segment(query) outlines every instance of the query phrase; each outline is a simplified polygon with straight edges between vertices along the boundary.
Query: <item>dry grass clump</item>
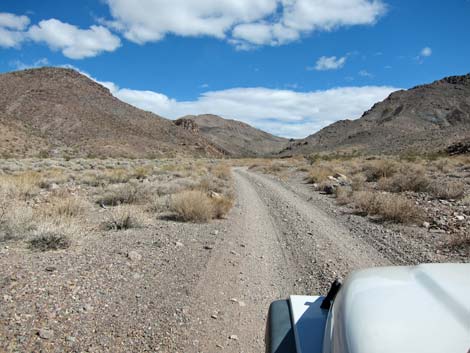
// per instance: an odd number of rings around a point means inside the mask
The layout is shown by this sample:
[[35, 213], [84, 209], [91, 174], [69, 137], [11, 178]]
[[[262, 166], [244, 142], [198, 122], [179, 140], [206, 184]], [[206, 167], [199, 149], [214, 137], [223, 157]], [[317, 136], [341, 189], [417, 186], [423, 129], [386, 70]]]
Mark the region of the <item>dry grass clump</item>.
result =
[[229, 165], [224, 163], [220, 163], [210, 169], [210, 173], [217, 178], [227, 181], [231, 180], [231, 169]]
[[42, 178], [38, 172], [30, 171], [26, 171], [19, 174], [11, 175], [2, 175], [0, 178], [0, 188], [11, 196], [15, 198], [28, 199], [38, 194], [40, 190], [40, 185]]
[[352, 196], [352, 200], [356, 207], [363, 213], [369, 215], [375, 215], [380, 216], [383, 220], [401, 223], [410, 223], [424, 219], [422, 212], [415, 203], [403, 196], [385, 193], [379, 193], [368, 191], [360, 191], [354, 193]]
[[210, 197], [204, 192], [196, 190], [191, 190], [189, 191], [184, 191], [173, 196], [170, 204], [170, 208], [182, 221], [203, 222], [208, 222], [214, 216], [214, 205]]
[[462, 182], [452, 181], [442, 181], [438, 182], [434, 182], [429, 186], [429, 190], [432, 195], [439, 199], [459, 199], [463, 197], [465, 192], [465, 187]]
[[70, 247], [71, 243], [70, 239], [66, 235], [58, 233], [52, 232], [47, 232], [35, 236], [33, 239], [29, 240], [29, 245], [30, 249], [43, 252], [47, 251], [56, 250], [66, 249]]
[[68, 218], [78, 217], [84, 215], [86, 211], [90, 209], [91, 205], [83, 199], [76, 196], [69, 195], [64, 197], [54, 197], [49, 199], [49, 203], [41, 208], [41, 212], [45, 215], [51, 217], [70, 217]]
[[233, 196], [229, 195], [218, 195], [216, 196], [211, 198], [211, 200], [213, 207], [213, 216], [211, 217], [215, 218], [220, 219], [226, 216], [233, 206], [234, 200], [233, 201]]
[[352, 202], [351, 198], [353, 193], [353, 191], [345, 187], [340, 186], [335, 189], [336, 202], [340, 205], [346, 205]]
[[373, 160], [368, 162], [363, 165], [362, 170], [366, 178], [366, 181], [370, 182], [377, 181], [381, 178], [389, 178], [397, 172], [398, 168], [398, 164], [396, 161], [387, 159], [381, 159], [377, 160]]
[[327, 166], [320, 166], [320, 165], [317, 167], [313, 167], [315, 168], [311, 169], [306, 179], [307, 182], [312, 184], [315, 183], [321, 183], [327, 181], [329, 176], [331, 176], [335, 174], [334, 170], [331, 168]]
[[394, 176], [381, 178], [378, 183], [378, 188], [386, 191], [398, 193], [399, 192], [411, 191], [418, 192], [423, 192], [427, 191], [431, 182], [429, 178], [425, 174], [425, 169], [421, 166], [417, 166], [407, 165], [398, 171], [393, 175]]
[[147, 201], [150, 195], [149, 190], [143, 184], [136, 182], [130, 182], [118, 185], [114, 185], [107, 188], [104, 194], [99, 196], [96, 201], [98, 204], [108, 206], [114, 206], [122, 204], [134, 204], [142, 202]]
[[4, 198], [0, 198], [0, 241], [4, 241], [14, 239], [21, 239], [28, 235], [35, 227], [34, 216], [33, 209], [28, 205], [22, 202], [7, 200]]
[[143, 211], [135, 206], [124, 205], [120, 205], [107, 210], [106, 219], [103, 221], [102, 226], [105, 230], [124, 230], [134, 228], [140, 228], [145, 226], [147, 220], [145, 215]]

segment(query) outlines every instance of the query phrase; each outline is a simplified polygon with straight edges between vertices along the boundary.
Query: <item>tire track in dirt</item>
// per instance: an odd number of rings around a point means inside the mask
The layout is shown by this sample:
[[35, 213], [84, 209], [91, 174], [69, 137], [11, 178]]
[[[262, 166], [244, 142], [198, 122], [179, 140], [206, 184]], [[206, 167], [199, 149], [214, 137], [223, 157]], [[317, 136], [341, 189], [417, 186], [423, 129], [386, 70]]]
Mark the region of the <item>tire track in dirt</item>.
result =
[[375, 249], [368, 244], [352, 236], [345, 227], [320, 209], [280, 183], [242, 168], [234, 168], [234, 174], [237, 202], [229, 217], [227, 231], [213, 250], [208, 253], [210, 257], [207, 266], [194, 290], [190, 307], [190, 321], [187, 331], [185, 352], [238, 352], [251, 353], [264, 351], [264, 333], [266, 313], [270, 302], [293, 294], [325, 292], [334, 278], [347, 276], [354, 269], [392, 264]]

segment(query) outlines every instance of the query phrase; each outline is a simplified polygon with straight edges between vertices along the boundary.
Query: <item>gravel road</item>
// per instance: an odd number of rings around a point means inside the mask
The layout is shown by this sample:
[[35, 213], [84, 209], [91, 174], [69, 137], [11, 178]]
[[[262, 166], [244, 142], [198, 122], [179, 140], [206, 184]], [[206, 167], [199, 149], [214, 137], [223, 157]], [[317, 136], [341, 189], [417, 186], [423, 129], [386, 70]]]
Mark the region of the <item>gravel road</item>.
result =
[[351, 235], [347, 228], [316, 205], [294, 191], [287, 188], [279, 182], [266, 176], [253, 173], [241, 168], [235, 168], [234, 173], [237, 202], [229, 218], [228, 232], [212, 251], [210, 258], [195, 290], [191, 305], [192, 311], [185, 352], [264, 352], [263, 342], [266, 312], [271, 301], [296, 293], [325, 293], [334, 278], [344, 276], [355, 269], [373, 266], [391, 265], [391, 261], [366, 242]]

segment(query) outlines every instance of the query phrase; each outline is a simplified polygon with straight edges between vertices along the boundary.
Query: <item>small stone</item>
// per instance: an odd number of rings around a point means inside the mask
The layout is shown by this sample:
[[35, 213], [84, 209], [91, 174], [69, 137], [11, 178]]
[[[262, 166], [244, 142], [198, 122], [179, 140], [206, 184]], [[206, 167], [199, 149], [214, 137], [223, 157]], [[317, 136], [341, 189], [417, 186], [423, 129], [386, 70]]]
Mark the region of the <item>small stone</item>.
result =
[[49, 272], [53, 272], [57, 270], [57, 268], [53, 266], [47, 266], [45, 269], [45, 271]]
[[239, 254], [233, 250], [231, 250], [230, 253], [236, 256], [240, 255]]
[[206, 250], [212, 250], [213, 248], [213, 246], [209, 245], [205, 245], [204, 248]]
[[12, 299], [13, 298], [9, 295], [4, 295], [3, 297], [4, 301], [11, 301]]
[[236, 303], [239, 301], [235, 298], [231, 298], [230, 301]]
[[245, 307], [246, 305], [243, 301], [239, 301], [238, 303], [240, 307]]
[[66, 341], [71, 342], [75, 342], [76, 340], [77, 339], [73, 336], [67, 336], [66, 339]]
[[178, 241], [176, 243], [175, 241], [175, 246], [178, 247], [183, 247], [184, 245], [184, 244]]
[[55, 333], [51, 330], [45, 329], [40, 329], [38, 332], [39, 337], [43, 339], [49, 339], [53, 338], [54, 334]]
[[233, 334], [229, 336], [229, 339], [237, 341], [235, 340], [238, 340], [238, 336]]
[[83, 308], [84, 311], [91, 312], [93, 309], [93, 307], [89, 304], [85, 304]]
[[216, 344], [216, 347], [221, 349], [225, 348], [221, 345], [219, 344]]
[[140, 261], [142, 259], [142, 255], [135, 251], [130, 251], [127, 255], [128, 258], [133, 261]]
[[212, 314], [211, 317], [213, 319], [218, 319], [218, 316], [216, 314]]
[[430, 223], [428, 222], [423, 222], [422, 226], [425, 228], [429, 228], [430, 227]]
[[465, 220], [465, 217], [461, 215], [457, 215], [456, 218], [457, 220], [461, 221]]
[[212, 235], [218, 235], [219, 233], [219, 231], [218, 230], [214, 230], [212, 233]]

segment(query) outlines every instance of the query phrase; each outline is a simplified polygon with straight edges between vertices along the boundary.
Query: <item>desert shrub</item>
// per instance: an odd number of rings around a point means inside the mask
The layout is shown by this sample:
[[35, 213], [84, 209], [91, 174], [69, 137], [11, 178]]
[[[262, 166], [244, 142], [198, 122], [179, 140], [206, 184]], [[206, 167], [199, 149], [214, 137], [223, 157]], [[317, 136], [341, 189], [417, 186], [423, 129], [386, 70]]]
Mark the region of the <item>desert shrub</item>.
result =
[[148, 212], [155, 213], [160, 213], [169, 210], [170, 206], [170, 198], [168, 195], [162, 196], [158, 196], [158, 195], [150, 199], [150, 201], [146, 209]]
[[204, 192], [196, 190], [192, 190], [190, 191], [186, 191], [173, 195], [170, 205], [170, 209], [177, 215], [177, 217], [184, 221], [203, 222], [209, 221], [214, 216], [214, 205], [209, 196]]
[[133, 172], [132, 173], [133, 177], [139, 180], [145, 179], [152, 174], [153, 168], [149, 166], [140, 166], [136, 168], [135, 168]]
[[217, 178], [227, 181], [231, 179], [231, 170], [229, 165], [224, 163], [220, 163], [215, 166], [210, 170], [211, 174], [215, 176]]
[[270, 174], [274, 174], [278, 173], [282, 171], [284, 166], [280, 163], [279, 162], [275, 162], [269, 164], [264, 167], [264, 173]]
[[337, 204], [342, 205], [350, 204], [352, 195], [352, 190], [351, 190], [346, 187], [345, 187], [340, 186], [335, 189], [335, 193], [336, 199]]
[[0, 183], [2, 191], [6, 193], [15, 198], [28, 199], [38, 194], [39, 190], [39, 186], [41, 181], [41, 177], [40, 173], [31, 171], [27, 171], [19, 174], [13, 175], [5, 175], [1, 177]]
[[219, 219], [225, 217], [233, 206], [233, 198], [231, 195], [227, 195], [223, 196], [221, 195], [216, 196], [218, 197], [212, 197], [211, 200], [212, 205], [213, 209], [213, 213], [212, 217], [215, 218]]
[[360, 191], [364, 189], [366, 181], [366, 177], [361, 173], [358, 173], [351, 178], [351, 187], [353, 191]]
[[102, 224], [102, 227], [107, 230], [124, 230], [134, 228], [139, 228], [144, 226], [146, 222], [146, 218], [144, 213], [139, 208], [127, 205], [120, 205], [107, 210], [105, 219]]
[[387, 178], [392, 176], [398, 169], [397, 162], [387, 159], [382, 159], [378, 160], [374, 160], [367, 162], [369, 163], [364, 164], [362, 170], [366, 178], [366, 181], [371, 182], [379, 180], [381, 178]]
[[427, 190], [431, 182], [425, 174], [424, 168], [420, 166], [407, 166], [402, 168], [391, 177], [385, 177], [379, 180], [378, 185], [379, 189], [385, 190], [391, 192], [402, 192], [406, 191], [423, 192]]
[[188, 178], [172, 180], [162, 183], [160, 183], [157, 185], [155, 190], [158, 196], [162, 196], [175, 194], [186, 190], [193, 189], [197, 189], [199, 186], [199, 184], [193, 180]]
[[125, 183], [129, 182], [134, 176], [132, 172], [127, 169], [121, 168], [116, 169], [108, 170], [100, 176], [101, 179], [108, 182], [112, 184], [116, 184]]
[[19, 202], [3, 200], [2, 204], [0, 207], [0, 239], [4, 240], [13, 239], [19, 239], [25, 237], [36, 227], [33, 209], [27, 205]]
[[363, 213], [369, 215], [379, 215], [383, 220], [401, 223], [409, 223], [423, 219], [423, 214], [416, 204], [403, 196], [385, 193], [379, 193], [368, 191], [354, 192], [352, 199], [357, 208]]
[[335, 173], [334, 172], [331, 168], [323, 166], [319, 166], [312, 169], [311, 169], [306, 179], [307, 183], [320, 183], [328, 180], [328, 177], [333, 175]]
[[143, 184], [136, 182], [129, 182], [129, 183], [111, 186], [106, 189], [105, 193], [97, 198], [96, 202], [101, 205], [112, 206], [123, 204], [133, 204], [141, 202], [148, 200], [150, 193], [148, 189]]
[[465, 192], [465, 187], [462, 182], [452, 181], [436, 181], [430, 184], [429, 190], [432, 195], [439, 199], [459, 199], [463, 197]]
[[54, 217], [77, 217], [83, 215], [89, 209], [90, 205], [84, 200], [78, 197], [73, 196], [69, 196], [63, 197], [54, 197], [49, 200], [49, 204], [41, 209], [41, 212], [47, 216]]
[[30, 249], [43, 252], [46, 251], [55, 250], [66, 249], [70, 247], [71, 243], [70, 239], [66, 236], [62, 234], [53, 232], [47, 232], [42, 234], [36, 235], [33, 239], [29, 240], [29, 245]]

